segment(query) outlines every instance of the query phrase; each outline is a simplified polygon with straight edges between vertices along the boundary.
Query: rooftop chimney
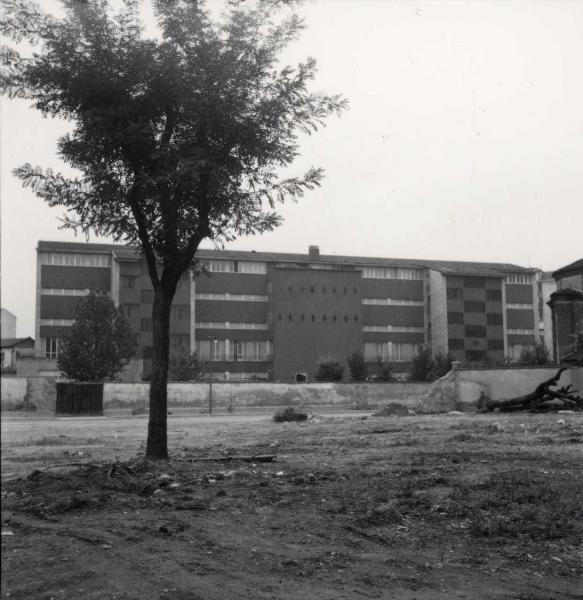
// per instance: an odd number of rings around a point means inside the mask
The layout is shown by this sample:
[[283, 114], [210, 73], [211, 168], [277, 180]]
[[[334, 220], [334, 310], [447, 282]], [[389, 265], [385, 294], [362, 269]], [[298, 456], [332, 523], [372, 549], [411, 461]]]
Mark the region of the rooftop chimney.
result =
[[314, 245], [310, 245], [309, 248], [309, 256], [313, 258], [319, 258], [320, 253], [319, 252], [319, 246]]

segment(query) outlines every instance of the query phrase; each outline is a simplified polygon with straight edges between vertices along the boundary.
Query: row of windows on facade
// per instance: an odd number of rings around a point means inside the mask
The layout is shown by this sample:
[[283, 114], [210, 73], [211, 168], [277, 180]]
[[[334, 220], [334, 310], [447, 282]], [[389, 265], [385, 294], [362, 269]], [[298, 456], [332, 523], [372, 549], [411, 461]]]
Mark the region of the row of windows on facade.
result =
[[[362, 267], [362, 278], [385, 279], [418, 280], [423, 279], [423, 270], [407, 268], [379, 267]], [[257, 262], [213, 260], [204, 264], [209, 272], [247, 273], [266, 274], [266, 263]], [[314, 267], [320, 267], [323, 265], [314, 265]]]
[[[448, 300], [463, 300], [464, 296], [464, 289], [460, 287], [448, 287], [446, 290], [446, 295]], [[486, 289], [486, 301], [499, 302], [502, 300], [502, 294], [501, 290], [497, 289]]]
[[231, 340], [196, 340], [196, 350], [201, 360], [220, 361], [267, 361], [272, 359], [272, 345], [271, 341], [265, 340], [249, 340], [245, 341]]
[[[318, 316], [312, 314], [307, 316], [304, 314], [299, 314], [299, 320], [304, 323], [308, 317], [311, 322], [315, 322], [320, 320], [323, 322], [327, 322], [329, 321], [334, 323], [341, 319], [341, 317], [338, 317], [334, 314], [329, 317], [325, 314]], [[289, 322], [293, 322], [294, 318], [294, 315], [290, 313], [285, 318], [282, 313], [278, 313], [277, 317], [279, 321], [287, 320]], [[343, 319], [346, 324], [351, 320], [358, 322], [359, 318], [356, 314], [352, 318], [347, 315], [344, 315]], [[297, 318], [296, 314], [295, 318]]]
[[[119, 276], [120, 286], [121, 289], [137, 289], [138, 283], [141, 277], [137, 275], [122, 274]], [[147, 303], [153, 303], [154, 297], [154, 289], [141, 289], [140, 291], [141, 301]], [[176, 293], [179, 293], [186, 289], [190, 289], [190, 281], [188, 281], [183, 278], [178, 281], [176, 289]], [[150, 285], [149, 279], [147, 285]]]
[[384, 362], [411, 362], [421, 349], [421, 345], [413, 343], [397, 342], [368, 342], [364, 344], [364, 358], [368, 361], [373, 361], [380, 360]]
[[40, 257], [41, 265], [70, 266], [95, 267], [107, 267], [111, 266], [111, 255], [101, 254], [79, 253], [41, 252]]

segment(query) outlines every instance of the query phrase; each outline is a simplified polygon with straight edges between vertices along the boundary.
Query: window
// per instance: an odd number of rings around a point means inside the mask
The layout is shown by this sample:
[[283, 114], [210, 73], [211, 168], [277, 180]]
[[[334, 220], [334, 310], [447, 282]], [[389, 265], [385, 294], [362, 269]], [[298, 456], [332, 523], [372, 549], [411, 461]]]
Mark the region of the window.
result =
[[485, 278], [481, 277], [463, 277], [463, 288], [485, 288], [485, 284], [486, 282]]
[[485, 351], [479, 350], [465, 350], [465, 359], [469, 362], [481, 362], [485, 360], [486, 356]]
[[534, 306], [530, 303], [507, 303], [506, 306], [507, 309], [527, 309], [532, 310]]
[[71, 327], [75, 321], [74, 319], [41, 319], [40, 324], [46, 327]]
[[209, 272], [235, 272], [234, 261], [214, 260], [210, 260], [205, 266]]
[[[268, 323], [246, 323], [240, 322], [236, 323], [230, 322], [199, 322], [195, 324], [197, 329], [218, 329], [241, 330], [268, 330]], [[280, 319], [281, 321], [281, 315], [279, 315]]]
[[464, 314], [460, 312], [448, 312], [447, 315], [447, 319], [449, 324], [458, 324], [463, 325], [464, 323]]
[[46, 337], [45, 340], [45, 358], [57, 358], [58, 354], [58, 338], [54, 337]]
[[248, 295], [230, 294], [226, 293], [222, 294], [218, 293], [197, 293], [194, 297], [198, 300], [225, 301], [230, 301], [239, 302], [243, 301], [248, 302], [267, 302], [268, 300], [267, 295]]
[[516, 329], [508, 329], [507, 333], [510, 335], [534, 335], [534, 329], [522, 329], [518, 328]]
[[365, 360], [372, 361], [379, 359], [383, 361], [404, 362], [411, 361], [417, 353], [419, 348], [419, 344], [395, 342], [370, 343], [368, 342], [364, 344], [364, 350]]
[[463, 339], [455, 338], [450, 338], [448, 341], [448, 345], [450, 350], [463, 350], [464, 348], [464, 341]]
[[503, 324], [503, 315], [499, 313], [488, 313], [487, 316], [487, 325], [494, 326], [502, 326]]
[[271, 358], [271, 341], [255, 340], [251, 340], [247, 341], [234, 341], [234, 360], [239, 361], [265, 361]]
[[368, 266], [363, 268], [362, 273], [362, 278], [381, 279], [390, 279], [413, 280], [421, 280], [423, 272], [419, 269], [386, 267], [370, 267]]
[[322, 316], [323, 323], [324, 322], [326, 322], [327, 318], [325, 314]]
[[487, 344], [488, 350], [496, 350], [494, 351], [504, 350], [504, 345], [503, 340], [499, 339], [489, 339], [488, 341], [487, 339]]
[[532, 274], [524, 273], [514, 273], [512, 274], [508, 274], [506, 278], [506, 283], [525, 284], [532, 284]]
[[502, 294], [501, 290], [497, 289], [487, 289], [486, 292], [486, 299], [489, 301], [501, 301], [502, 299]]
[[447, 299], [452, 300], [459, 300], [463, 299], [463, 290], [462, 288], [458, 288], [448, 287], [447, 290]]
[[479, 325], [465, 325], [465, 337], [486, 337], [486, 327]]
[[424, 327], [410, 326], [384, 325], [365, 325], [361, 328], [363, 332], [393, 332], [416, 333], [424, 333]]
[[362, 298], [362, 305], [370, 305], [393, 306], [424, 306], [424, 300], [403, 299], [381, 298]]
[[73, 289], [51, 288], [45, 288], [41, 290], [41, 295], [52, 295], [75, 296], [85, 296], [89, 294], [90, 289]]
[[138, 277], [135, 275], [120, 275], [120, 287], [123, 289], [135, 289]]
[[464, 312], [473, 313], [485, 313], [486, 309], [485, 302], [481, 301], [464, 301]]
[[152, 319], [150, 318], [142, 318], [141, 321], [141, 331], [144, 332], [151, 332], [152, 330]]
[[241, 273], [256, 274], [266, 274], [266, 263], [262, 262], [248, 261], [241, 261], [237, 263], [237, 271]]
[[74, 266], [93, 267], [109, 267], [111, 264], [111, 256], [107, 254], [73, 253], [57, 252], [43, 252], [40, 257], [42, 265]]
[[142, 303], [152, 304], [154, 301], [154, 290], [148, 289], [142, 289], [140, 292], [140, 298]]

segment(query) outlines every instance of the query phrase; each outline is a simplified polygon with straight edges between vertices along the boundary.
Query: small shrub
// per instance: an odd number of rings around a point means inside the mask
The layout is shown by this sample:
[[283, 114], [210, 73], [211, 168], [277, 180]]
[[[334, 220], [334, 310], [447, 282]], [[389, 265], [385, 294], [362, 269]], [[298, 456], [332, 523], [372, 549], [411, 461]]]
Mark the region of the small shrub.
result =
[[528, 366], [544, 365], [550, 363], [550, 353], [548, 348], [544, 342], [540, 342], [533, 346], [527, 346], [523, 348], [518, 361], [520, 365]]
[[273, 416], [273, 421], [277, 423], [284, 422], [294, 422], [305, 421], [308, 417], [307, 413], [297, 411], [292, 407], [288, 407], [279, 411]]
[[344, 366], [340, 362], [334, 361], [327, 361], [319, 364], [318, 370], [315, 376], [315, 380], [322, 382], [334, 382], [343, 380]]
[[350, 371], [351, 379], [354, 381], [366, 381], [368, 374], [368, 368], [363, 355], [362, 352], [356, 352], [348, 357], [348, 364]]

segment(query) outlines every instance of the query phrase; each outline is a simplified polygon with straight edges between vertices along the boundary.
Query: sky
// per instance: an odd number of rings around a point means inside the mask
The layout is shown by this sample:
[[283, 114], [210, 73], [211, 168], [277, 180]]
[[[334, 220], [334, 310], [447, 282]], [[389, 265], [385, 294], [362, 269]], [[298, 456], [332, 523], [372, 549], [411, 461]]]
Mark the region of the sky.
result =
[[[259, 237], [241, 238], [226, 246], [231, 249], [306, 253], [309, 245], [318, 245], [322, 254], [453, 260], [500, 261], [551, 271], [583, 257], [583, 2], [576, 0], [430, 0], [309, 0], [297, 11], [306, 19], [307, 29], [284, 55], [284, 62], [294, 64], [308, 56], [316, 57], [320, 71], [311, 89], [345, 95], [351, 106], [340, 118], [332, 117], [318, 133], [300, 138], [300, 154], [291, 171], [300, 174], [310, 165], [324, 167], [326, 174], [322, 187], [280, 210], [285, 220], [279, 229]], [[44, 119], [23, 102], [0, 99], [1, 284], [2, 306], [17, 315], [19, 336], [34, 336], [36, 247], [39, 240], [85, 241], [71, 232], [58, 230], [63, 210], [49, 208], [10, 174], [12, 169], [27, 162], [70, 173], [55, 155], [56, 141], [69, 127], [64, 121]], [[90, 241], [108, 241], [91, 236]]]

